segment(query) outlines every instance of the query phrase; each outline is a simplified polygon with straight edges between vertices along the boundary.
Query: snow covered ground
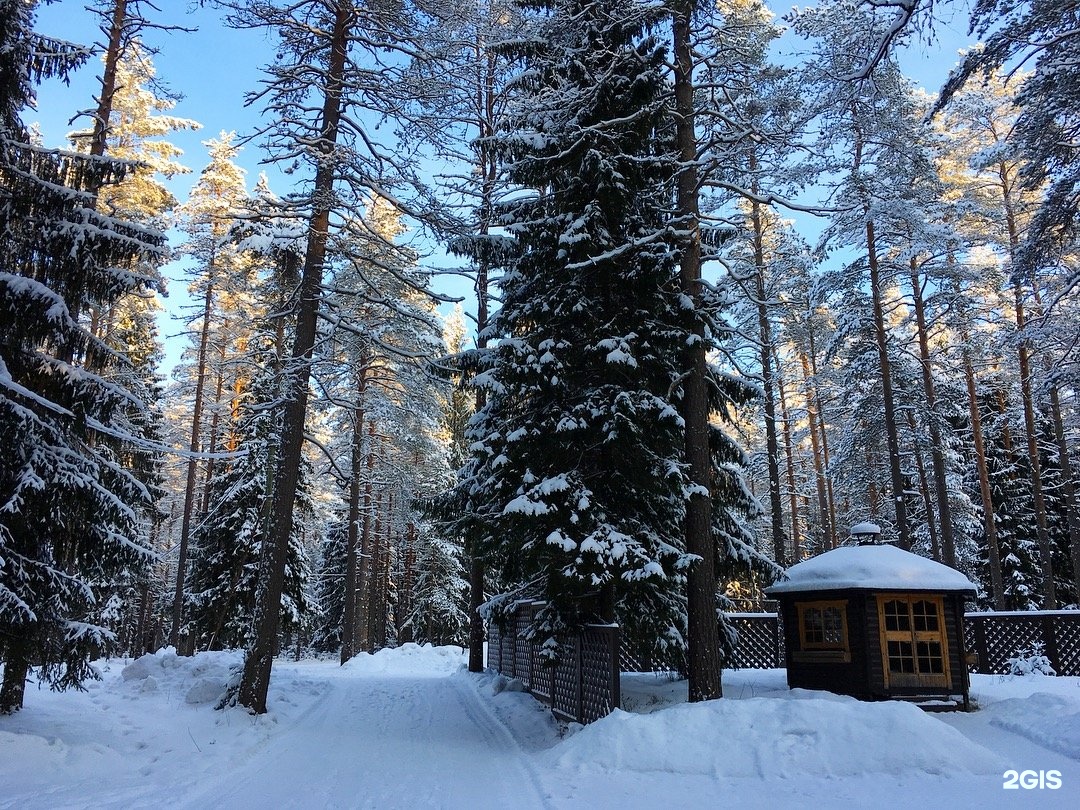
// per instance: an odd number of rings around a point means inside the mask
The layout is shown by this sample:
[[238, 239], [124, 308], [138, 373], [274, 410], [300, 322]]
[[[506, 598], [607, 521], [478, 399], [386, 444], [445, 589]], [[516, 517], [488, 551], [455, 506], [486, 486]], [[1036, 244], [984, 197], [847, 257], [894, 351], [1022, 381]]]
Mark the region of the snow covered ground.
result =
[[[29, 688], [24, 711], [0, 719], [0, 807], [22, 808], [326, 808], [643, 808], [737, 806], [741, 808], [820, 808], [885, 806], [1074, 808], [1080, 806], [1080, 678], [974, 676], [972, 692], [980, 707], [978, 712], [931, 715], [901, 702], [868, 704], [825, 693], [786, 689], [783, 671], [745, 670], [725, 673], [723, 701], [686, 706], [684, 684], [649, 675], [624, 676], [624, 710], [584, 728], [560, 729], [545, 709], [500, 676], [467, 674], [460, 649], [409, 646], [355, 659], [343, 668], [331, 661], [276, 662], [267, 716], [253, 717], [238, 709], [213, 710], [239, 653], [202, 654], [184, 660], [165, 650], [138, 660], [101, 663], [104, 678], [81, 693], [57, 693]], [[1037, 772], [1016, 777], [1016, 789], [1004, 788], [1007, 770]], [[1060, 787], [1052, 790], [1048, 772], [1057, 770]]]

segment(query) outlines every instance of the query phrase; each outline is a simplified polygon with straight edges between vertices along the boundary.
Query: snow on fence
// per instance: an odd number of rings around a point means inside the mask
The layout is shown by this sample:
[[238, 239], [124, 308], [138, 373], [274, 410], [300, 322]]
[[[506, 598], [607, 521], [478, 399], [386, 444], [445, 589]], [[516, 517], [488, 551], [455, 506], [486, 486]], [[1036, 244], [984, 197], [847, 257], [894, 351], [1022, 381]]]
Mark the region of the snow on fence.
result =
[[564, 652], [555, 666], [547, 665], [541, 658], [539, 644], [525, 637], [526, 631], [542, 603], [524, 602], [519, 604], [506, 628], [492, 622], [488, 629], [487, 667], [517, 680], [535, 697], [550, 706], [555, 717], [570, 722], [588, 723], [605, 716], [620, 705], [619, 627], [611, 625], [588, 625], [578, 635], [561, 639]]

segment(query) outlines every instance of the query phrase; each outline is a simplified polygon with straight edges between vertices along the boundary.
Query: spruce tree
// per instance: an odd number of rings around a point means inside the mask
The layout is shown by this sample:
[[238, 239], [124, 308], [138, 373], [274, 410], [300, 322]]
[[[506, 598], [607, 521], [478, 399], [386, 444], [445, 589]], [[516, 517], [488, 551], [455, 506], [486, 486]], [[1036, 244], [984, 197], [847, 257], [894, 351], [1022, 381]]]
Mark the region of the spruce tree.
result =
[[660, 22], [659, 9], [632, 3], [558, 2], [542, 4], [550, 13], [521, 47], [526, 67], [515, 84], [506, 130], [496, 141], [514, 183], [531, 191], [507, 205], [502, 217], [521, 254], [502, 281], [503, 297], [490, 334], [499, 338], [478, 381], [489, 397], [469, 428], [478, 456], [464, 485], [470, 496], [470, 511], [481, 521], [506, 580], [547, 601], [533, 631], [551, 656], [557, 656], [558, 635], [587, 621], [620, 619], [629, 635], [652, 645], [657, 655], [682, 667], [686, 628], [685, 573], [694, 560], [684, 550], [683, 535], [687, 482], [683, 465], [683, 424], [673, 392], [679, 388], [679, 359], [687, 337], [670, 232], [664, 227], [674, 183], [663, 49], [648, 32]]
[[137, 270], [160, 259], [165, 241], [161, 233], [101, 213], [96, 207], [99, 189], [121, 181], [132, 166], [109, 159], [41, 148], [33, 143], [20, 115], [33, 99], [33, 83], [46, 78], [62, 78], [87, 59], [88, 50], [34, 33], [35, 2], [0, 1], [0, 347], [0, 657], [4, 662], [0, 714], [19, 710], [30, 665], [38, 666], [41, 679], [60, 689], [97, 675], [90, 662], [114, 636], [100, 624], [99, 585], [134, 575], [151, 561], [151, 553], [143, 540], [138, 511], [150, 497], [145, 485], [123, 464], [124, 451], [142, 438], [131, 432], [146, 404], [105, 375], [130, 361], [89, 332], [82, 320], [92, 306], [108, 306], [149, 280]]

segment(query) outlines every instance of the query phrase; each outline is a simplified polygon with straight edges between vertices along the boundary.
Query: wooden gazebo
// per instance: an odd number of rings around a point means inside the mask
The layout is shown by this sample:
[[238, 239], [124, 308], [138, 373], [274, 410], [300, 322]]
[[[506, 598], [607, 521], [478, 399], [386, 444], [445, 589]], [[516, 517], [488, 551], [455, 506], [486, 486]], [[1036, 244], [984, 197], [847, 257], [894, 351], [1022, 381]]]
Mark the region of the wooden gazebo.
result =
[[918, 701], [928, 708], [968, 708], [969, 683], [963, 628], [964, 600], [977, 594], [975, 587], [961, 572], [896, 547], [872, 542], [838, 548], [790, 567], [785, 578], [764, 590], [778, 600], [783, 623], [788, 687], [826, 690], [867, 700], [898, 698]]

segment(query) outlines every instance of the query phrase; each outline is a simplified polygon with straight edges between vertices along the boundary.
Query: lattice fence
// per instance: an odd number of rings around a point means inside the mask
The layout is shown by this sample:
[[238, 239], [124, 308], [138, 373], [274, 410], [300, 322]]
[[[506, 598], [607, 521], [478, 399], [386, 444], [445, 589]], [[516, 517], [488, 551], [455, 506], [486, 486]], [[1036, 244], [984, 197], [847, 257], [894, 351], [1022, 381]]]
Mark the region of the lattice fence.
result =
[[[1039, 643], [1058, 675], [1080, 675], [1080, 611], [1037, 611], [1001, 613], [971, 613], [964, 616], [965, 641], [968, 651], [976, 656], [971, 671], [983, 674], [1006, 674], [1010, 671], [1009, 659]], [[783, 631], [777, 614], [731, 614], [726, 618], [739, 632], [733, 665], [746, 668], [779, 668], [784, 666]]]
[[735, 668], [758, 668], [765, 669], [784, 667], [784, 653], [783, 632], [777, 613], [764, 614], [728, 614], [725, 619], [738, 633], [732, 664]]
[[554, 666], [545, 663], [540, 654], [540, 644], [525, 638], [526, 632], [541, 603], [520, 603], [511, 621], [503, 629], [493, 623], [488, 629], [488, 655], [487, 666], [509, 677], [518, 678], [533, 696], [549, 705], [556, 716], [567, 721], [588, 723], [605, 716], [620, 705], [619, 627], [615, 626], [588, 626], [577, 636], [561, 640], [563, 654]]
[[977, 656], [977, 664], [974, 671], [986, 674], [1007, 674], [1010, 670], [1009, 658], [1015, 658], [1022, 650], [1031, 650], [1035, 644], [1040, 646], [1058, 675], [1080, 675], [1080, 611], [1035, 611], [1010, 613], [974, 613], [965, 615], [965, 637], [968, 650]]
[[[565, 653], [553, 668], [541, 661], [539, 645], [525, 638], [526, 631], [541, 603], [522, 603], [505, 629], [493, 624], [488, 630], [488, 667], [520, 681], [534, 696], [551, 706], [553, 713], [564, 720], [586, 723], [599, 719], [620, 705], [620, 671], [653, 671], [651, 663], [625, 645], [621, 647], [618, 626], [589, 626], [578, 636], [561, 641]], [[1080, 611], [1051, 612], [966, 614], [964, 621], [966, 645], [976, 658], [972, 671], [987, 674], [1006, 674], [1009, 670], [1008, 658], [1039, 642], [1058, 675], [1080, 675]], [[784, 666], [783, 630], [777, 614], [728, 614], [727, 619], [739, 633], [733, 665], [742, 668], [779, 668]]]

